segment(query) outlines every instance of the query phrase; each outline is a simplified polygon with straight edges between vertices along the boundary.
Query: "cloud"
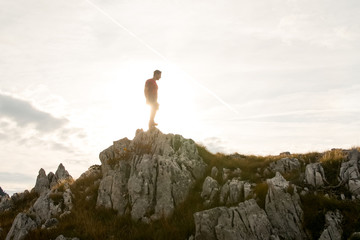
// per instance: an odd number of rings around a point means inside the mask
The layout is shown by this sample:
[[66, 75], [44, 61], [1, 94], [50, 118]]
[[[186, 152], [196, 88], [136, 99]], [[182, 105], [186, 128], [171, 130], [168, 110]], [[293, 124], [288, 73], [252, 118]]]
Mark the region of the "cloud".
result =
[[13, 183], [21, 183], [25, 182], [34, 181], [34, 178], [31, 176], [30, 176], [27, 174], [16, 172], [0, 172], [0, 182], [3, 183], [1, 184], [10, 182]]
[[48, 132], [62, 127], [68, 123], [68, 120], [64, 118], [57, 118], [46, 112], [37, 109], [28, 102], [24, 100], [18, 99], [11, 96], [0, 93], [0, 110], [1, 118], [9, 118], [14, 121], [20, 126], [25, 127], [23, 126], [34, 125], [37, 130], [41, 132]]

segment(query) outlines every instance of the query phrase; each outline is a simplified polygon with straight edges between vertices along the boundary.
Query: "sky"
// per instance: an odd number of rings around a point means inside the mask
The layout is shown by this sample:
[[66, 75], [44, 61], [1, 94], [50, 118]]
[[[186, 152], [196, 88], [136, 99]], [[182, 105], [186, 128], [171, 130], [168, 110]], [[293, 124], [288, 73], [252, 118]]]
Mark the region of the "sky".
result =
[[139, 128], [147, 129], [149, 110], [145, 103], [143, 91], [145, 81], [151, 77], [155, 69], [162, 70], [162, 78], [158, 81], [160, 108], [155, 119], [163, 133], [180, 134], [206, 146], [212, 152], [264, 155], [276, 155], [282, 152], [302, 153], [360, 146], [360, 0], [223, 0], [154, 0], [150, 1], [138, 0], [127, 1], [119, 0], [0, 0], [0, 186], [10, 194], [34, 187], [39, 169], [55, 172], [61, 162], [75, 179], [94, 164], [101, 164], [97, 155], [114, 141], [125, 137], [132, 139]]

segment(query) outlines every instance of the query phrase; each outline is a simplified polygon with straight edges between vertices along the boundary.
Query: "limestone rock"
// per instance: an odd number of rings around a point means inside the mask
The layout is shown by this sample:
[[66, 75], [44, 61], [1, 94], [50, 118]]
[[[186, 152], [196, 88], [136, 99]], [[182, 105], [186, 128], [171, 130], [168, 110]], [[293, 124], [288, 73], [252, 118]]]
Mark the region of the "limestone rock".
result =
[[66, 209], [71, 210], [73, 208], [73, 204], [72, 201], [73, 197], [72, 193], [70, 189], [66, 189], [64, 193], [63, 192], [64, 205], [68, 208]]
[[57, 225], [59, 222], [56, 218], [52, 218], [47, 220], [46, 221], [42, 227], [43, 228], [51, 228]]
[[159, 219], [162, 215], [167, 216], [171, 215], [175, 207], [185, 200], [190, 189], [196, 180], [202, 177], [205, 171], [206, 165], [199, 156], [196, 145], [193, 140], [184, 138], [180, 135], [166, 134], [161, 133], [158, 129], [152, 129], [146, 132], [142, 130], [137, 130], [135, 137], [132, 141], [126, 138], [114, 142], [113, 145], [101, 152], [99, 156], [102, 164], [102, 172], [103, 176], [99, 187], [97, 205], [117, 210], [121, 216], [130, 211], [133, 220], [138, 220], [144, 217], [149, 217], [152, 219]]
[[236, 178], [229, 180], [222, 186], [220, 194], [220, 204], [227, 205], [231, 205], [239, 203], [240, 201], [244, 201], [245, 197], [245, 191], [244, 186], [245, 182], [240, 180]]
[[349, 239], [350, 240], [359, 240], [360, 238], [360, 232], [356, 232], [352, 233], [352, 234]]
[[219, 171], [217, 168], [218, 167], [213, 166], [211, 170], [211, 177], [215, 179], [218, 177]]
[[271, 162], [268, 168], [268, 170], [269, 170], [274, 173], [279, 172], [283, 174], [285, 173], [289, 173], [293, 171], [299, 171], [301, 166], [301, 165], [298, 159], [296, 158], [283, 158], [277, 161]]
[[224, 181], [228, 180], [229, 176], [231, 172], [231, 170], [226, 168], [223, 168], [222, 175], [222, 180]]
[[220, 187], [217, 181], [211, 177], [209, 176], [208, 175], [204, 181], [202, 189], [201, 197], [205, 200], [204, 205], [207, 206], [212, 206], [219, 198]]
[[321, 235], [319, 239], [320, 240], [341, 240], [342, 238], [342, 234], [343, 232], [341, 226], [342, 216], [339, 210], [337, 210], [334, 212], [330, 211], [326, 213], [325, 218], [325, 224], [326, 228]]
[[79, 238], [75, 238], [77, 237], [74, 238], [70, 238], [72, 237], [68, 238], [64, 237], [63, 235], [59, 235], [55, 240], [79, 240]]
[[99, 165], [91, 165], [93, 166], [89, 167], [87, 171], [81, 174], [82, 175], [78, 178], [80, 179], [87, 178], [91, 178], [91, 177], [95, 178], [100, 175], [101, 175], [101, 166]]
[[42, 193], [50, 190], [50, 185], [49, 180], [46, 174], [44, 169], [42, 167], [39, 171], [34, 189], [34, 191], [38, 193], [38, 194], [42, 194]]
[[13, 200], [9, 197], [10, 196], [6, 194], [6, 195], [0, 197], [0, 213], [8, 210], [11, 210], [14, 205]]
[[340, 173], [340, 177], [343, 182], [347, 183], [350, 192], [355, 195], [355, 196], [360, 195], [360, 182], [359, 163], [360, 159], [359, 158], [359, 152], [356, 150], [354, 150], [350, 152], [350, 157], [349, 155], [350, 160], [341, 164]]
[[268, 188], [268, 192], [266, 196], [265, 203], [265, 209], [269, 219], [272, 225], [278, 232], [279, 237], [282, 239], [309, 239], [303, 227], [303, 212], [300, 206], [300, 198], [295, 187], [295, 189], [291, 195], [288, 191], [289, 187], [289, 182], [285, 180], [279, 172], [277, 172], [275, 177], [267, 180]]
[[41, 226], [40, 225], [48, 220], [53, 217], [55, 217], [61, 214], [62, 212], [62, 203], [58, 203], [54, 202], [50, 197], [51, 193], [50, 191], [49, 193], [41, 195], [36, 201], [33, 206], [29, 209], [29, 213], [35, 216], [37, 225]]
[[311, 185], [315, 187], [323, 186], [326, 181], [325, 174], [323, 168], [320, 163], [311, 163], [307, 165], [306, 164], [305, 175], [305, 179], [306, 183]]
[[195, 213], [194, 217], [196, 229], [195, 240], [203, 240], [230, 240], [235, 239], [239, 240], [244, 239], [248, 240], [257, 239], [270, 239], [272, 235], [272, 228], [264, 210], [259, 207], [254, 199], [248, 201], [242, 202], [236, 207], [227, 208], [225, 207], [219, 207]]
[[25, 238], [29, 231], [34, 230], [37, 226], [36, 224], [27, 214], [23, 213], [19, 213], [14, 220], [11, 228], [7, 235], [6, 240], [22, 240]]

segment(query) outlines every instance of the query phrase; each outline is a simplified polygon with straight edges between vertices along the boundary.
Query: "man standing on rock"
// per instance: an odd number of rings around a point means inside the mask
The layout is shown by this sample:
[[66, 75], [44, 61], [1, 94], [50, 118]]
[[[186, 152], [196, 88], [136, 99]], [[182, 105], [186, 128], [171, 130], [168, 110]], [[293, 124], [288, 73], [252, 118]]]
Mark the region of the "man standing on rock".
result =
[[156, 113], [159, 108], [159, 103], [157, 102], [158, 94], [157, 95], [158, 90], [158, 86], [156, 82], [158, 80], [161, 78], [161, 71], [159, 70], [155, 70], [154, 73], [153, 78], [147, 80], [145, 84], [144, 94], [145, 94], [146, 99], [146, 103], [151, 106], [150, 120], [149, 123], [149, 129], [158, 125], [154, 120]]

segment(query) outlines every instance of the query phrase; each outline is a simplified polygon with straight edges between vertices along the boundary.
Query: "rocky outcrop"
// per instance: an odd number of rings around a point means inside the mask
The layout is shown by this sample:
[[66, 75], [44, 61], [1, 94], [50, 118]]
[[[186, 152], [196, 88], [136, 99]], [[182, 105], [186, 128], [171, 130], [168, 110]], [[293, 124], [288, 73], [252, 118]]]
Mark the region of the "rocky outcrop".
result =
[[9, 196], [9, 195], [6, 194], [6, 195], [0, 197], [0, 213], [8, 210], [12, 210], [10, 209], [12, 208], [14, 204], [12, 200]]
[[[71, 210], [72, 206], [72, 194], [69, 185], [73, 180], [61, 163], [56, 173], [57, 174], [50, 173], [46, 176], [45, 170], [40, 169], [35, 186], [32, 190], [40, 195], [32, 206], [25, 212], [18, 214], [14, 221], [6, 239], [24, 239], [28, 232], [38, 227], [47, 228], [54, 228], [59, 222], [57, 218], [58, 217], [65, 212]], [[23, 193], [15, 193], [11, 198], [11, 202], [14, 204], [21, 202], [30, 194], [28, 190]]]
[[7, 235], [6, 240], [22, 240], [25, 238], [29, 231], [34, 230], [37, 226], [35, 222], [25, 213], [19, 213], [14, 220], [11, 228]]
[[259, 207], [254, 199], [239, 203], [238, 207], [225, 208], [227, 207], [219, 207], [195, 213], [194, 217], [196, 228], [195, 240], [200, 240], [242, 240], [240, 239], [249, 240], [256, 239], [260, 240], [267, 239], [276, 239], [277, 236], [272, 235], [272, 227], [268, 219], [264, 210]]
[[349, 156], [350, 160], [341, 164], [340, 172], [339, 174], [342, 182], [347, 184], [349, 190], [354, 196], [360, 195], [360, 182], [359, 163], [360, 159], [359, 158], [359, 152], [355, 149], [350, 152]]
[[56, 204], [50, 197], [51, 192], [47, 194], [41, 195], [36, 201], [30, 210], [30, 214], [34, 215], [36, 220], [37, 225], [40, 225], [45, 222], [51, 218], [59, 215], [62, 213], [61, 204], [61, 203]]
[[73, 182], [73, 178], [72, 177], [61, 163], [60, 163], [55, 174], [51, 172], [47, 175], [46, 174], [45, 170], [41, 168], [39, 171], [35, 185], [36, 186], [32, 189], [40, 195], [45, 193], [45, 194], [53, 188], [60, 184], [65, 183], [69, 183]]
[[326, 181], [324, 170], [320, 163], [311, 163], [307, 165], [306, 164], [305, 175], [305, 179], [306, 183], [315, 187], [318, 187], [323, 186]]
[[221, 187], [220, 198], [220, 204], [223, 205], [233, 205], [239, 203], [240, 201], [244, 201], [249, 194], [251, 190], [251, 185], [248, 183], [244, 181], [240, 181], [237, 177], [233, 179], [229, 180]]
[[48, 177], [46, 174], [44, 169], [42, 167], [39, 171], [36, 182], [34, 189], [34, 191], [40, 194], [42, 194], [42, 193], [50, 190], [50, 185]]
[[286, 173], [290, 173], [294, 171], [299, 171], [301, 166], [301, 164], [297, 158], [283, 158], [281, 159], [273, 162], [272, 161], [267, 169], [267, 170], [274, 173], [279, 172], [282, 174]]
[[303, 218], [303, 212], [300, 205], [300, 198], [295, 187], [290, 186], [289, 182], [285, 180], [279, 172], [277, 172], [275, 177], [267, 180], [268, 190], [265, 201], [265, 210], [270, 221], [272, 225], [278, 232], [279, 237], [282, 239], [307, 239], [309, 238], [304, 229]]
[[206, 165], [199, 156], [195, 142], [190, 139], [186, 139], [179, 135], [167, 134], [163, 134], [157, 129], [152, 129], [146, 132], [142, 130], [137, 130], [136, 135], [132, 141], [125, 138], [115, 142], [112, 146], [100, 153], [100, 158], [102, 165], [102, 171], [103, 177], [100, 183], [97, 202], [97, 206], [101, 206], [116, 209], [121, 216], [129, 212], [134, 220], [158, 219], [162, 216], [170, 216], [176, 206], [184, 201], [190, 189], [198, 178], [199, 179], [203, 176]]
[[341, 240], [342, 238], [342, 234], [343, 232], [341, 226], [341, 222], [343, 217], [339, 210], [334, 211], [336, 212], [331, 211], [327, 212], [325, 216], [325, 226], [326, 228], [321, 235], [319, 239], [320, 240]]
[[220, 186], [218, 182], [216, 180], [209, 176], [207, 176], [203, 184], [201, 195], [201, 196], [204, 200], [204, 205], [208, 207], [213, 205], [218, 201], [219, 197], [220, 190]]
[[79, 240], [79, 238], [70, 238], [72, 237], [68, 238], [63, 236], [64, 235], [60, 235], [54, 240]]

